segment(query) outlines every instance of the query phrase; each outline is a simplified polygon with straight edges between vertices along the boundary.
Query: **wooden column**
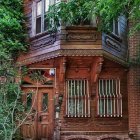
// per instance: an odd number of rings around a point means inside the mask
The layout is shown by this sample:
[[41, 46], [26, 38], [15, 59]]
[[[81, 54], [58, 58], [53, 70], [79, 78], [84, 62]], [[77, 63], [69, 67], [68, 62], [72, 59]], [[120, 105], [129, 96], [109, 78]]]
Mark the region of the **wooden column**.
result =
[[60, 63], [60, 67], [59, 80], [59, 86], [60, 92], [62, 92], [63, 94], [64, 90], [65, 77], [66, 69], [66, 57], [62, 57]]

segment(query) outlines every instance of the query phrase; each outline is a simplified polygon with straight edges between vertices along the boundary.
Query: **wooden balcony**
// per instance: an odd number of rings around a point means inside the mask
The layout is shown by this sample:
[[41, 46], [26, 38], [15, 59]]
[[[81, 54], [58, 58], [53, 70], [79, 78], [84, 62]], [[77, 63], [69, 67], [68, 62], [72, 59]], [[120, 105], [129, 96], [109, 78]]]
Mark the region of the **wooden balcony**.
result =
[[33, 36], [35, 37], [30, 38], [30, 48], [28, 53], [27, 54], [23, 54], [20, 56], [18, 61], [22, 63], [23, 64], [29, 64], [41, 61], [48, 59], [57, 57], [62, 56], [104, 56], [108, 58], [113, 59], [121, 63], [126, 63], [126, 57], [127, 51], [126, 47], [122, 42], [117, 40], [112, 37], [102, 33], [98, 31], [96, 27], [88, 26], [70, 26], [72, 27], [67, 27], [63, 29], [61, 29], [59, 33], [51, 33], [49, 34], [46, 32], [39, 35]]

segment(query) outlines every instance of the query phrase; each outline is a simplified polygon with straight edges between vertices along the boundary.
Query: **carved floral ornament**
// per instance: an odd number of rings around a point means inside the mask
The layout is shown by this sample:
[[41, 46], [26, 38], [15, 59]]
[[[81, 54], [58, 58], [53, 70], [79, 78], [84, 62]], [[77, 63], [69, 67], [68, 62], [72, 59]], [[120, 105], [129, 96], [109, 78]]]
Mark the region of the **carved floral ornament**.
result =
[[98, 37], [96, 33], [82, 33], [78, 32], [80, 33], [75, 33], [69, 32], [66, 37], [66, 38], [68, 41], [72, 40], [73, 41], [78, 40], [82, 41], [83, 40], [87, 40], [85, 41], [89, 40], [93, 41], [97, 41]]

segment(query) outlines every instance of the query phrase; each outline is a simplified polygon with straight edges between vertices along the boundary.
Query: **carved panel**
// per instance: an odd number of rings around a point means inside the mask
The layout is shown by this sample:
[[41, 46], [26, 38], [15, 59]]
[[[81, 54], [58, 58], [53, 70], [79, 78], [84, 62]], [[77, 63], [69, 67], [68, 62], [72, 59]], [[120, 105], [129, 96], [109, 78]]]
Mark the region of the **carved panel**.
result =
[[113, 36], [112, 35], [110, 36], [104, 33], [103, 32], [102, 39], [102, 47], [105, 51], [110, 53], [111, 55], [116, 56], [121, 59], [126, 61], [127, 57], [128, 50], [127, 45], [124, 40], [124, 38], [121, 38], [117, 39]]
[[81, 32], [83, 33], [79, 32], [80, 33], [73, 32], [69, 32], [66, 36], [66, 40], [69, 41], [95, 41], [93, 42], [97, 41], [98, 37], [99, 36], [95, 33], [90, 33], [86, 32], [88, 33], [85, 33]]
[[120, 43], [116, 41], [112, 38], [108, 36], [105, 37], [105, 42], [108, 47], [110, 47], [119, 52], [121, 51], [121, 44]]
[[45, 47], [53, 44], [56, 40], [56, 35], [54, 34], [52, 35], [45, 35], [42, 37], [37, 38], [37, 37], [32, 40], [31, 39], [31, 44], [30, 49], [31, 51]]

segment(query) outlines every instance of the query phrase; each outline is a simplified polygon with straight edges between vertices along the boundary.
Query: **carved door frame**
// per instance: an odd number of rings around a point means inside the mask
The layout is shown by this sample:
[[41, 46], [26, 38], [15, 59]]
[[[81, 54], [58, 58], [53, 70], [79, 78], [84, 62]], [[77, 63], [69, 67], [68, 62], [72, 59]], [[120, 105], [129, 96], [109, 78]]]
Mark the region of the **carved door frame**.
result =
[[[27, 88], [23, 88], [23, 92], [25, 93], [23, 96], [23, 102], [24, 104], [28, 104], [28, 100], [27, 100], [28, 94], [28, 93], [32, 94], [31, 98], [32, 98], [31, 102], [32, 107], [31, 105], [30, 113], [26, 120], [21, 128], [21, 130], [22, 134], [25, 139], [29, 139], [31, 138], [33, 140], [47, 139], [51, 139], [52, 135], [53, 137], [54, 119], [54, 101], [53, 97], [54, 97], [53, 93], [53, 88], [43, 88], [45, 87], [37, 88], [29, 88], [25, 87]], [[43, 110], [43, 103], [44, 97], [46, 98], [47, 102], [46, 102], [47, 104], [46, 109]]]

